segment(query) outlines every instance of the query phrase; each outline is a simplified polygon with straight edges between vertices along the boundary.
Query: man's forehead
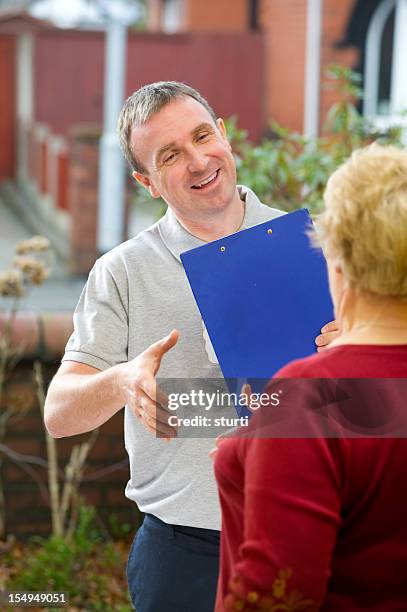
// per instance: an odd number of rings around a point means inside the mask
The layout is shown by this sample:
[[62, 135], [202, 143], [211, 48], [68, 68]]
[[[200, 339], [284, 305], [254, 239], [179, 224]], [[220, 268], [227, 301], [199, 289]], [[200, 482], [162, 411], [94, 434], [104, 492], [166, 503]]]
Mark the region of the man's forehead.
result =
[[193, 133], [196, 128], [203, 124], [215, 125], [214, 121], [212, 117], [205, 107], [196, 100], [188, 96], [188, 97], [177, 98], [166, 105], [150, 118], [147, 122], [140, 126], [136, 126], [132, 129], [131, 140], [133, 149], [136, 155], [140, 158], [147, 156], [151, 158], [155, 152], [164, 147], [176, 142]]

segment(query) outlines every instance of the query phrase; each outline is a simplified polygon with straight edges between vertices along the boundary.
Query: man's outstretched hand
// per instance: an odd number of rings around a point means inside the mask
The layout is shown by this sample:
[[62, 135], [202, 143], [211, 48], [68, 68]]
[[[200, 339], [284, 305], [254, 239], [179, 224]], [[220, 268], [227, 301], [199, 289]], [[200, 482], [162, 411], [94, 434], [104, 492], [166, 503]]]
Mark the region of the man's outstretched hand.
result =
[[[167, 408], [168, 404], [168, 398], [161, 388], [156, 383], [156, 375], [160, 367], [162, 358], [174, 347], [178, 340], [179, 334], [177, 330], [172, 330], [170, 334], [154, 343], [129, 363], [122, 364], [121, 389], [128, 407], [147, 429], [160, 437], [167, 439], [176, 437], [177, 433], [175, 428], [168, 425], [168, 419], [170, 413]], [[326, 349], [330, 343], [341, 334], [336, 321], [332, 321], [322, 327], [321, 332], [315, 340], [318, 352]]]
[[321, 334], [316, 337], [315, 342], [317, 346], [317, 351], [320, 352], [326, 349], [332, 341], [339, 337], [340, 331], [338, 324], [336, 320], [330, 322], [323, 326], [321, 330]]
[[156, 382], [155, 377], [160, 367], [162, 358], [174, 347], [178, 340], [179, 334], [177, 330], [172, 330], [170, 334], [159, 340], [151, 345], [133, 360], [122, 365], [122, 374], [120, 382], [122, 386], [121, 391], [124, 395], [126, 404], [133, 413], [148, 430], [154, 433], [159, 437], [167, 439], [177, 437], [176, 429], [168, 425], [168, 418], [171, 413], [167, 410], [168, 398]]

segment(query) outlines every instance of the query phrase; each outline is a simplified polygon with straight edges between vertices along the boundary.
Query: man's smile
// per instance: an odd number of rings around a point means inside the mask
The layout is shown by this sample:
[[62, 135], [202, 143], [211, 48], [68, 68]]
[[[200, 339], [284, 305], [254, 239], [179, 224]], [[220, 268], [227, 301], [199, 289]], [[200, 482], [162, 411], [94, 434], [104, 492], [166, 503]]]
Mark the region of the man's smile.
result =
[[191, 186], [192, 189], [200, 190], [205, 189], [212, 185], [217, 179], [219, 175], [221, 169], [217, 169], [217, 170], [203, 180]]

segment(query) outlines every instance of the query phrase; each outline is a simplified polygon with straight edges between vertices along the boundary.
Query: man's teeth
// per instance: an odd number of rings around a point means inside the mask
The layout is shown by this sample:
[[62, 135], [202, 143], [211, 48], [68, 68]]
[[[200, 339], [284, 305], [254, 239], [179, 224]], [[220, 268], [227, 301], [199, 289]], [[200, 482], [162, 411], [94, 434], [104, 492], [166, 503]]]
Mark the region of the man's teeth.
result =
[[198, 184], [194, 185], [194, 187], [199, 188], [207, 184], [216, 178], [217, 175], [217, 171], [215, 171], [209, 178], [202, 182]]

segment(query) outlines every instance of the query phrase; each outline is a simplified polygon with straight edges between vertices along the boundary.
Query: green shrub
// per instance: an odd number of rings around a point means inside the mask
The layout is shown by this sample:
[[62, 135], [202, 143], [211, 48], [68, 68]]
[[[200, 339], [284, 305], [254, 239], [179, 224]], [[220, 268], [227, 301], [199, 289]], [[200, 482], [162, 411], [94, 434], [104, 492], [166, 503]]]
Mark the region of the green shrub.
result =
[[35, 537], [23, 548], [19, 545], [7, 553], [6, 564], [11, 570], [11, 575], [6, 585], [8, 591], [31, 591], [66, 592], [69, 596], [70, 606], [89, 611], [101, 611], [112, 610], [123, 612], [133, 610], [128, 597], [125, 570], [128, 551], [128, 544], [121, 542], [114, 542], [103, 537], [95, 525], [95, 510], [89, 507], [81, 507], [77, 528], [70, 540], [55, 536], [44, 538]]
[[131, 524], [127, 523], [122, 523], [120, 519], [115, 513], [109, 515], [108, 521], [108, 525], [110, 533], [114, 539], [123, 539], [127, 537], [131, 534], [133, 528]]
[[308, 141], [301, 134], [290, 131], [276, 123], [271, 124], [271, 135], [256, 146], [247, 141], [247, 133], [243, 130], [238, 129], [236, 117], [227, 121], [228, 134], [236, 157], [238, 176], [238, 182], [252, 188], [263, 202], [277, 208], [288, 211], [306, 207], [313, 213], [320, 212], [322, 205], [322, 196], [329, 176], [355, 149], [365, 146], [374, 141], [401, 146], [402, 131], [399, 127], [389, 129], [382, 133], [356, 109], [355, 103], [361, 98], [360, 75], [345, 67], [333, 66], [327, 71], [328, 85], [339, 92], [340, 101], [329, 110], [324, 128], [324, 136], [312, 142]]

